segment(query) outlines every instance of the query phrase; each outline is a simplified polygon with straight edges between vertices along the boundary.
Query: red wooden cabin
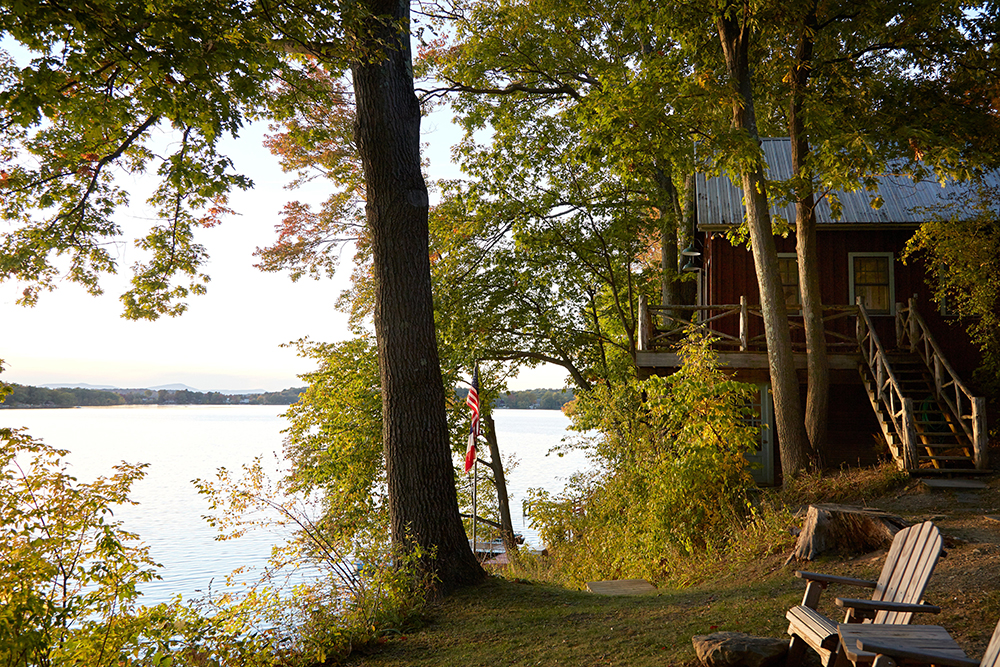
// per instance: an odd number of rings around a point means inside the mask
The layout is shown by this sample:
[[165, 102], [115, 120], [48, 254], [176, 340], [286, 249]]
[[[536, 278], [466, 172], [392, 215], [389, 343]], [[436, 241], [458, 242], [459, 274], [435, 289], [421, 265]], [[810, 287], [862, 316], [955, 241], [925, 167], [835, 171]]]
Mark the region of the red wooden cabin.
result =
[[[978, 351], [969, 341], [963, 324], [931, 302], [923, 264], [917, 259], [899, 260], [906, 243], [923, 220], [920, 208], [934, 205], [960, 185], [886, 176], [879, 179], [878, 191], [837, 192], [843, 212], [834, 219], [828, 194], [817, 206], [817, 241], [831, 371], [829, 427], [826, 462], [829, 466], [869, 464], [891, 453], [909, 471], [937, 472], [985, 469], [985, 409], [965, 384], [978, 362]], [[763, 483], [773, 483], [780, 473], [767, 390], [769, 377], [754, 261], [747, 245], [733, 245], [725, 235], [743, 220], [742, 192], [726, 178], [698, 176], [696, 246], [686, 269], [698, 273], [698, 304], [694, 307], [668, 309], [642, 305], [644, 316], [636, 362], [642, 374], [671, 373], [679, 362], [671, 348], [685, 320], [693, 318], [714, 333], [721, 360], [739, 379], [757, 384], [762, 390], [759, 408], [762, 435], [756, 476]], [[794, 231], [776, 239], [794, 344], [798, 343], [796, 362], [805, 398], [805, 358], [801, 324], [796, 307], [799, 300]], [[764, 139], [763, 148], [772, 179], [789, 178], [791, 171], [788, 139]], [[772, 207], [772, 217], [783, 217], [794, 230], [794, 207]], [[870, 205], [876, 195], [884, 201], [877, 210]]]

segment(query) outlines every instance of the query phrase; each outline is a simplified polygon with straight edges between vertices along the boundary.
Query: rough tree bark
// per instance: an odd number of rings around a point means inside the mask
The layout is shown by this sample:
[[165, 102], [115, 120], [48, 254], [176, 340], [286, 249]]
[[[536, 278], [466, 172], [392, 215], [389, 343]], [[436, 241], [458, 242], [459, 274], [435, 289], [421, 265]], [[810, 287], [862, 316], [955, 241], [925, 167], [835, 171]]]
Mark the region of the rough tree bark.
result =
[[661, 252], [661, 306], [678, 305], [681, 301], [679, 274], [678, 248], [679, 208], [677, 204], [677, 192], [670, 174], [657, 165], [655, 171], [660, 212]]
[[[768, 208], [763, 166], [758, 156], [751, 164], [743, 164], [742, 181], [747, 219], [759, 288], [775, 413], [776, 428], [779, 441], [782, 471], [786, 475], [794, 475], [807, 466], [808, 439], [803, 421], [783, 291], [778, 270], [777, 255]], [[732, 126], [747, 133], [759, 144], [748, 59], [751, 36], [749, 9], [747, 3], [734, 3], [726, 6], [716, 22], [731, 84], [736, 94], [733, 104]]]
[[374, 319], [377, 339], [383, 407], [383, 435], [393, 544], [411, 551], [417, 545], [426, 551], [425, 566], [436, 577], [441, 594], [481, 580], [486, 575], [472, 553], [459, 515], [446, 419], [445, 398], [435, 338], [428, 246], [428, 194], [420, 169], [419, 138], [420, 108], [414, 92], [409, 41], [409, 0], [366, 0], [363, 4], [369, 15], [358, 27], [356, 37], [361, 53], [352, 67], [357, 109], [355, 134], [366, 180], [368, 232], [372, 246], [375, 293]]
[[[684, 181], [684, 199], [681, 220], [681, 238], [679, 244], [685, 247], [694, 242], [694, 228], [696, 220], [695, 174], [687, 174]], [[681, 282], [681, 304], [686, 305], [697, 305], [698, 285], [697, 281], [688, 279]]]
[[815, 200], [811, 175], [807, 170], [806, 162], [810, 149], [803, 116], [803, 102], [811, 70], [814, 44], [813, 39], [817, 25], [815, 3], [804, 19], [791, 76], [791, 93], [789, 113], [789, 133], [791, 141], [792, 170], [796, 180], [796, 246], [802, 310], [807, 350], [807, 393], [805, 423], [814, 461], [820, 465], [826, 441], [830, 375], [823, 319], [816, 239]]

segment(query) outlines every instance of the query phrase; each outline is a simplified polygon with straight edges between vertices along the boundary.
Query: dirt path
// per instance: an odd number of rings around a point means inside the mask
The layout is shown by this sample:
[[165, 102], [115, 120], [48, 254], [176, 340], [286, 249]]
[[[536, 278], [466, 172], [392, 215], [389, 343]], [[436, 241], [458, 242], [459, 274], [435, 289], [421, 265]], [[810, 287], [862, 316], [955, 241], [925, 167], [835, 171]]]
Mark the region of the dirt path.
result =
[[[913, 481], [897, 494], [879, 499], [871, 503], [874, 507], [901, 515], [911, 523], [933, 520], [945, 536], [946, 556], [940, 560], [929, 583], [925, 598], [927, 602], [942, 606], [942, 615], [913, 619], [913, 623], [945, 625], [970, 656], [981, 656], [1000, 617], [1000, 475], [984, 479], [989, 488], [981, 490], [932, 490], [918, 481]], [[858, 561], [881, 562], [882, 553], [863, 555]]]

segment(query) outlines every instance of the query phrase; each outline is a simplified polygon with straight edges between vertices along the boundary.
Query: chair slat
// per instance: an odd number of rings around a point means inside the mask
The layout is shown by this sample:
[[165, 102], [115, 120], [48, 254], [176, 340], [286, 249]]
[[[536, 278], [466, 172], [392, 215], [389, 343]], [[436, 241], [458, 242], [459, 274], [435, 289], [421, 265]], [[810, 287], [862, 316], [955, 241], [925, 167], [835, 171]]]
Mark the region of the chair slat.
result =
[[[942, 539], [939, 531], [930, 521], [899, 531], [894, 538], [872, 596], [872, 601], [883, 602], [921, 603], [930, 576], [941, 553]], [[839, 636], [830, 634], [836, 631], [836, 624], [812, 608], [801, 606], [792, 608], [785, 616], [790, 622], [788, 633], [800, 639], [793, 641], [792, 647], [803, 642], [819, 652], [826, 666], [836, 659]], [[873, 623], [903, 625], [908, 624], [913, 612], [892, 612], [879, 611], [873, 619]], [[1000, 653], [1000, 639], [996, 639], [996, 651]], [[997, 663], [982, 667], [1000, 667]]]
[[1000, 622], [998, 622], [994, 632], [983, 657], [980, 667], [1000, 667]]
[[[881, 597], [872, 598], [888, 601], [916, 604], [921, 602], [930, 576], [941, 553], [942, 539], [939, 531], [930, 521], [908, 528], [895, 565], [895, 569], [882, 589], [876, 591]], [[909, 623], [913, 614], [909, 612], [878, 612], [873, 623], [902, 624]]]

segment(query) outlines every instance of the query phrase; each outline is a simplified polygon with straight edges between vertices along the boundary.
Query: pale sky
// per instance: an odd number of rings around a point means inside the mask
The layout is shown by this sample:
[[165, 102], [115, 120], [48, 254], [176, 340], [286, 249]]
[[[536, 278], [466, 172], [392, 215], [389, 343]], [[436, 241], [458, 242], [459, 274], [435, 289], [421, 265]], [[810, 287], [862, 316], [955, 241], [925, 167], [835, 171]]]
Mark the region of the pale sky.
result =
[[[278, 390], [303, 384], [296, 376], [312, 369], [312, 362], [298, 358], [294, 349], [280, 346], [304, 336], [331, 343], [348, 337], [346, 317], [333, 307], [351, 269], [348, 257], [337, 279], [292, 283], [286, 274], [265, 273], [253, 268], [255, 247], [272, 244], [282, 205], [292, 197], [310, 201], [310, 195], [283, 190], [289, 176], [281, 172], [276, 160], [261, 144], [266, 125], [246, 128], [239, 139], [222, 151], [234, 158], [236, 169], [254, 179], [253, 191], [233, 193], [229, 204], [237, 213], [215, 228], [199, 230], [197, 238], [211, 254], [207, 270], [212, 279], [206, 296], [191, 297], [186, 314], [153, 322], [133, 322], [122, 319], [119, 295], [127, 289], [131, 264], [140, 257], [134, 246], [119, 247], [119, 275], [103, 278], [104, 296], [92, 297], [77, 286], [65, 282], [55, 292], [43, 293], [36, 308], [15, 306], [18, 285], [0, 282], [0, 357], [4, 362], [3, 381], [30, 385], [77, 383], [123, 387], [147, 387], [180, 382], [200, 390]], [[450, 147], [460, 136], [448, 117], [437, 113], [422, 123], [432, 177], [458, 177], [458, 169], [450, 163]], [[509, 384], [514, 389], [561, 387], [567, 382], [563, 370], [551, 366], [524, 372]], [[131, 209], [119, 212], [127, 240], [145, 230], [143, 196], [133, 194]], [[322, 200], [324, 193], [319, 189], [310, 194], [314, 203]], [[151, 186], [137, 181], [137, 193]]]

